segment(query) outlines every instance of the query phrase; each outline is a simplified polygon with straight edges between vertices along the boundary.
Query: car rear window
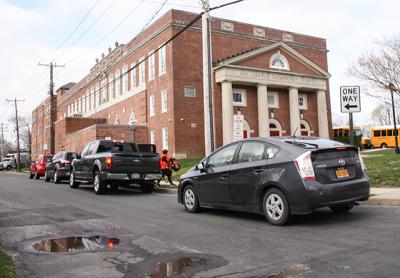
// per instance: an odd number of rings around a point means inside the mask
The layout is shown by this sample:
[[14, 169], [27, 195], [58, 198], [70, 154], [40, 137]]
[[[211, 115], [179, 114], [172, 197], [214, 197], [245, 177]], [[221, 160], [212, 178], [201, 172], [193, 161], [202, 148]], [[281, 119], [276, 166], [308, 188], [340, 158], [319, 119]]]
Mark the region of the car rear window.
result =
[[291, 144], [307, 149], [316, 149], [333, 148], [337, 147], [346, 146], [346, 144], [336, 141], [327, 139], [319, 138], [306, 138], [308, 139], [300, 138], [292, 138], [285, 140], [285, 142]]

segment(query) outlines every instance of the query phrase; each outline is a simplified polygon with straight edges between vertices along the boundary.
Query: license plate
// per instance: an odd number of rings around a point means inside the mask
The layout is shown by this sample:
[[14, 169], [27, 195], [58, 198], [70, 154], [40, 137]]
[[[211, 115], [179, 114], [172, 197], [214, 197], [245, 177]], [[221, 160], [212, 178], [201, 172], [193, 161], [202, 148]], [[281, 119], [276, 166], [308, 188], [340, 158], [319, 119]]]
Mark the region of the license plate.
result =
[[342, 167], [343, 168], [340, 168], [336, 169], [336, 174], [337, 178], [344, 178], [349, 177], [349, 174], [347, 169]]
[[131, 174], [131, 179], [140, 179], [140, 174], [138, 173], [135, 173]]

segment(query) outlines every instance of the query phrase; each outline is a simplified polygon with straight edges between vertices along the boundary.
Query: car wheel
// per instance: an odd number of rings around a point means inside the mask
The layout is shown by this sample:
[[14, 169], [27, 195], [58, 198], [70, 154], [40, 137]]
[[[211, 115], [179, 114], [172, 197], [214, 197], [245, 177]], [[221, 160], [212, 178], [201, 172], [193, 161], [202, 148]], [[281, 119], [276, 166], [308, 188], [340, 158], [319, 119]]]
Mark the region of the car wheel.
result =
[[55, 184], [59, 184], [60, 182], [61, 181], [59, 176], [58, 173], [57, 169], [56, 168], [53, 179]]
[[49, 182], [50, 180], [49, 176], [48, 178], [48, 173], [46, 169], [45, 172], [44, 178], [45, 182]]
[[40, 179], [40, 177], [37, 171], [35, 171], [34, 178], [36, 179]]
[[152, 193], [154, 190], [154, 184], [150, 183], [142, 183], [141, 185], [140, 183], [140, 188], [143, 193]]
[[387, 144], [385, 143], [384, 142], [381, 146], [382, 149], [386, 149], [387, 148]]
[[354, 202], [350, 202], [348, 203], [337, 205], [333, 205], [328, 207], [334, 212], [337, 213], [344, 213], [350, 211], [354, 206]]
[[10, 171], [12, 167], [9, 165], [5, 168], [9, 171]]
[[199, 211], [200, 209], [198, 197], [196, 191], [193, 186], [189, 185], [187, 186], [186, 186], [183, 192], [183, 198], [185, 209], [189, 212], [194, 213]]
[[268, 222], [273, 225], [282, 226], [288, 224], [292, 219], [292, 215], [286, 197], [283, 192], [275, 188], [271, 188], [273, 189], [268, 190], [264, 196], [263, 201], [263, 209], [264, 215]]
[[101, 180], [99, 171], [96, 171], [94, 174], [93, 182], [94, 192], [98, 195], [104, 194], [107, 188], [107, 184], [103, 181]]
[[77, 188], [79, 187], [79, 183], [75, 180], [75, 175], [73, 170], [71, 170], [70, 174], [70, 178], [69, 182], [70, 188]]

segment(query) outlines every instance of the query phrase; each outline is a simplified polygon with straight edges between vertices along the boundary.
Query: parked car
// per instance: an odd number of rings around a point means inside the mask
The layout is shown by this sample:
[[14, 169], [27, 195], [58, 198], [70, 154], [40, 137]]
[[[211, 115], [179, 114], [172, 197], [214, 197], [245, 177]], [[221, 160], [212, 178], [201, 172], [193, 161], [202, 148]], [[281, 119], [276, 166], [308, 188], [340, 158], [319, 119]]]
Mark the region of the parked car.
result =
[[329, 206], [334, 212], [344, 212], [352, 209], [356, 201], [368, 201], [370, 188], [369, 180], [358, 148], [331, 140], [313, 137], [277, 137], [272, 138], [254, 138], [232, 143], [217, 150], [207, 157], [181, 177], [178, 189], [178, 202], [183, 204], [188, 212], [197, 212], [202, 207], [237, 210], [263, 214], [272, 225], [283, 225], [289, 223], [293, 215], [309, 213], [316, 209]]
[[1, 163], [2, 165], [2, 169], [10, 170], [15, 166], [14, 159], [10, 157], [6, 158], [4, 158]]
[[47, 164], [45, 171], [44, 178], [46, 182], [48, 182], [52, 179], [55, 183], [60, 183], [61, 181], [66, 179], [69, 180], [69, 176], [71, 169], [71, 163], [73, 159], [77, 158], [77, 153], [75, 152], [62, 151], [58, 153], [57, 153], [52, 159], [50, 163]]
[[31, 163], [30, 169], [30, 173], [29, 178], [31, 179], [33, 178], [38, 179], [41, 177], [39, 176], [44, 176], [46, 167], [49, 162], [51, 162], [53, 155], [47, 154], [41, 154], [36, 160], [35, 162]]
[[106, 192], [108, 184], [111, 188], [116, 189], [120, 186], [126, 186], [134, 183], [140, 185], [140, 189], [147, 194], [154, 190], [154, 182], [161, 178], [160, 169], [159, 154], [151, 152], [140, 152], [136, 143], [110, 140], [97, 140], [87, 144], [83, 149], [77, 159], [72, 160], [72, 169], [70, 175], [70, 188], [77, 188], [80, 183], [88, 183], [93, 185], [96, 194], [102, 194]]

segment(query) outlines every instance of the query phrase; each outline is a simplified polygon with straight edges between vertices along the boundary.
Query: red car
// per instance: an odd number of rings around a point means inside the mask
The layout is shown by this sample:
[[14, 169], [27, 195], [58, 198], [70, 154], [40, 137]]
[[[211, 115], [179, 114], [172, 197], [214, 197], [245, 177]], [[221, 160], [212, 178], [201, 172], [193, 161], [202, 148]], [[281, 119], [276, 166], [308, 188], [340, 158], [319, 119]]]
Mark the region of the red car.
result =
[[44, 176], [46, 167], [49, 162], [51, 162], [53, 155], [47, 154], [41, 154], [34, 163], [33, 161], [30, 167], [30, 173], [29, 177], [31, 180], [34, 176], [36, 180], [40, 178], [40, 176]]

